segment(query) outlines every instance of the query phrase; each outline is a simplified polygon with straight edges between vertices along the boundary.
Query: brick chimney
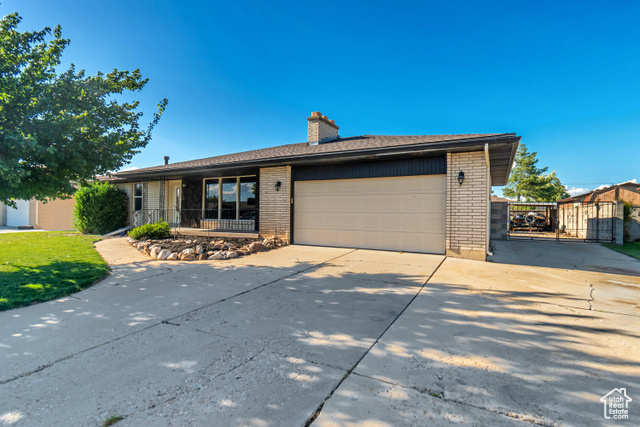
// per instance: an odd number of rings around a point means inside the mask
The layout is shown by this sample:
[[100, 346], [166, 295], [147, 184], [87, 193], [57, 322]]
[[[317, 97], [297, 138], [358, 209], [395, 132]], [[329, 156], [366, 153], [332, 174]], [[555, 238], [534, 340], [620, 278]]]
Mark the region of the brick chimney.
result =
[[327, 116], [323, 116], [320, 112], [312, 112], [311, 117], [308, 117], [308, 145], [317, 145], [321, 143], [332, 141], [340, 138], [338, 133], [339, 127], [336, 125], [334, 120], [329, 120]]

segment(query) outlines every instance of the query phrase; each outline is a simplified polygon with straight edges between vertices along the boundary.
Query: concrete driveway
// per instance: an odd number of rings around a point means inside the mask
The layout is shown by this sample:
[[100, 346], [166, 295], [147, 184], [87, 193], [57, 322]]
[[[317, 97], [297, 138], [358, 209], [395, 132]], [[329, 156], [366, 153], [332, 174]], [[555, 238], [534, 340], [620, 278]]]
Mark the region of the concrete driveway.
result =
[[90, 289], [60, 300], [0, 313], [0, 425], [99, 425], [110, 416], [124, 416], [118, 425], [314, 426], [389, 425], [621, 425], [603, 419], [600, 397], [615, 387], [625, 387], [633, 399], [629, 426], [640, 416], [640, 306], [640, 262], [595, 245], [574, 245], [559, 259], [557, 243], [502, 242], [489, 263], [416, 254], [295, 246], [226, 262], [177, 263], [150, 261], [116, 238], [98, 243], [99, 250], [114, 267], [110, 277]]

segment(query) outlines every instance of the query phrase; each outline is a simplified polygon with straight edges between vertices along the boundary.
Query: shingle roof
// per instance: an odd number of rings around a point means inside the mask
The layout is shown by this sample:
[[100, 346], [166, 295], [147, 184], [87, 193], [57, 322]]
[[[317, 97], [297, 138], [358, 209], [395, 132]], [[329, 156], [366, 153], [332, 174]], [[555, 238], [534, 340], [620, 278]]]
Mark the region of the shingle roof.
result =
[[180, 169], [213, 166], [224, 164], [238, 163], [272, 159], [283, 159], [289, 157], [329, 153], [346, 153], [370, 149], [400, 147], [404, 145], [427, 144], [441, 143], [442, 142], [467, 140], [513, 134], [463, 134], [459, 135], [402, 135], [398, 136], [376, 135], [367, 135], [343, 138], [313, 146], [303, 143], [290, 144], [243, 152], [157, 166], [117, 173], [117, 175], [124, 175], [143, 172], [164, 171], [170, 171]]
[[560, 200], [559, 202], [568, 202], [582, 199], [584, 197], [586, 202], [590, 201], [593, 197], [594, 199], [596, 195], [610, 191], [618, 187], [636, 187], [634, 188], [627, 188], [627, 190], [640, 193], [640, 184], [632, 181], [628, 181], [620, 184], [617, 184], [597, 189], [584, 193], [578, 194], [574, 196]]

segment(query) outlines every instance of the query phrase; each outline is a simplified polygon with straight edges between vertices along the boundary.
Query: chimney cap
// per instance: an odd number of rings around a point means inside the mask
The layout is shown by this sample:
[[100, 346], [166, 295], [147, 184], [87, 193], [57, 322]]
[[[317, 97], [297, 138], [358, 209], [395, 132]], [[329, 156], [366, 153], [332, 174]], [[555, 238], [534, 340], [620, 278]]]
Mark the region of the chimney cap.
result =
[[311, 117], [322, 117], [322, 114], [318, 111], [316, 111], [311, 113]]
[[167, 156], [164, 156], [164, 164], [167, 165], [169, 164], [169, 158], [171, 157]]

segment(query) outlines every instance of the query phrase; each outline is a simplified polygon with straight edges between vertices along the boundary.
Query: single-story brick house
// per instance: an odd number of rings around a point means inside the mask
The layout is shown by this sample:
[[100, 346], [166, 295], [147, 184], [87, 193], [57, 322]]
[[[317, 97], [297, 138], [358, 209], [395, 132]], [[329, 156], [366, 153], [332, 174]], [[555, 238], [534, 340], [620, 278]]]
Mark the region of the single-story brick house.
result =
[[520, 138], [513, 133], [491, 134], [389, 136], [371, 135], [340, 137], [335, 122], [315, 111], [308, 119], [308, 141], [244, 152], [170, 164], [166, 156], [164, 165], [118, 173], [107, 179], [123, 189], [129, 197], [130, 223], [136, 225], [161, 218], [167, 220], [181, 232], [243, 232], [263, 236], [277, 235], [298, 244], [350, 247], [444, 254], [484, 260], [489, 246], [491, 185], [506, 185]]

